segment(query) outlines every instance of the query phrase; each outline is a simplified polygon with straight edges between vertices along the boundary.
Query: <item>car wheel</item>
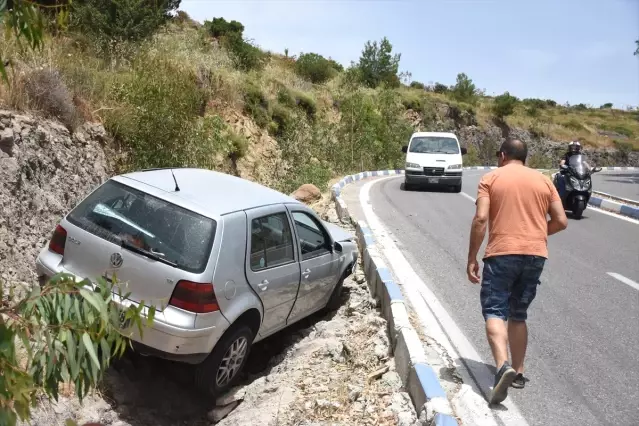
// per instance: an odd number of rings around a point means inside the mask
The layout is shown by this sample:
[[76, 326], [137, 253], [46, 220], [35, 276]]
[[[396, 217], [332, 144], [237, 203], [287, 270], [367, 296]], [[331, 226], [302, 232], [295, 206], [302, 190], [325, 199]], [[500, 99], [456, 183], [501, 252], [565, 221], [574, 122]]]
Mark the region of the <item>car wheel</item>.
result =
[[329, 312], [337, 310], [341, 305], [341, 297], [343, 288], [344, 278], [345, 278], [343, 274], [339, 281], [336, 285], [326, 305], [325, 310]]
[[195, 383], [196, 387], [214, 397], [222, 394], [235, 384], [248, 358], [254, 337], [253, 331], [247, 326], [242, 324], [233, 327], [227, 331], [219, 341], [209, 356], [200, 364], [196, 367], [195, 376]]
[[405, 191], [411, 191], [413, 186], [405, 181], [402, 185], [401, 189]]

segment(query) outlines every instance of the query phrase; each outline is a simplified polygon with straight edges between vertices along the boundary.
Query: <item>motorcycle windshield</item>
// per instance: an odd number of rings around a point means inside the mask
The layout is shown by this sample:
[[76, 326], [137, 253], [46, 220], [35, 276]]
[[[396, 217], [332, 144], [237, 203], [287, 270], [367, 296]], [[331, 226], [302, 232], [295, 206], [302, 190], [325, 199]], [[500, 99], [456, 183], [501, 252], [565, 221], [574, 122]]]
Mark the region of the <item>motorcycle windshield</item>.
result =
[[590, 167], [587, 162], [585, 156], [581, 154], [573, 155], [569, 158], [568, 165], [573, 171], [576, 175], [582, 178], [590, 174]]

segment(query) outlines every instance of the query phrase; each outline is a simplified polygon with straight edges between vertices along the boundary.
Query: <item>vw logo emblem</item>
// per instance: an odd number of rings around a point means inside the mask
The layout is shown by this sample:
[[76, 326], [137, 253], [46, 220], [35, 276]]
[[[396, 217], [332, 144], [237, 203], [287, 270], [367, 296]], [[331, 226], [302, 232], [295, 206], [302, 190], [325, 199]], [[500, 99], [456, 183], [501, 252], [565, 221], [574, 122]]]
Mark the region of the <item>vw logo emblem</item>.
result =
[[110, 263], [113, 268], [117, 268], [121, 267], [123, 263], [123, 259], [120, 253], [113, 253], [110, 258]]

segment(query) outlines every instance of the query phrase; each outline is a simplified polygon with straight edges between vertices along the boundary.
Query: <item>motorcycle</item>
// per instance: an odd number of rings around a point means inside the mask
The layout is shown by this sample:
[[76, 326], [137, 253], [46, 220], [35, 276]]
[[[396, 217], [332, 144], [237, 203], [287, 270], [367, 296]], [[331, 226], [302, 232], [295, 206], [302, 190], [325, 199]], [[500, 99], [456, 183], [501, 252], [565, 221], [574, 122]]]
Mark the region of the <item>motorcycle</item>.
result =
[[[599, 172], [603, 169], [599, 167], [590, 168], [584, 154], [577, 154], [570, 157], [567, 164], [562, 165], [559, 172], [554, 175], [553, 182], [561, 197], [563, 206], [565, 210], [570, 211], [575, 219], [581, 219], [592, 193], [592, 174]], [[563, 179], [565, 189], [562, 194], [560, 188], [560, 174]]]

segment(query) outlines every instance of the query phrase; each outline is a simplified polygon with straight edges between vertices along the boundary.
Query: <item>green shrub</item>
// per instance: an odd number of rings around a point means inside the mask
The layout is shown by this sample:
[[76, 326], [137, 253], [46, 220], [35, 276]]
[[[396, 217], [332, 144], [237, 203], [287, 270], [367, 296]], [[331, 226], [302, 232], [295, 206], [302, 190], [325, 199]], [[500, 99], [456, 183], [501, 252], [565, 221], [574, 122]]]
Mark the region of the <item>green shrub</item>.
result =
[[606, 130], [611, 131], [629, 138], [633, 138], [634, 134], [633, 130], [625, 126], [621, 125], [614, 125], [602, 124], [600, 127], [604, 130]]
[[557, 106], [557, 102], [551, 99], [546, 99], [545, 102], [549, 107], [555, 107]]
[[304, 78], [309, 80], [313, 83], [318, 84], [324, 83], [335, 76], [337, 72], [332, 63], [321, 55], [314, 53], [304, 53], [300, 55], [295, 64], [295, 70], [297, 74]]
[[522, 100], [522, 103], [526, 106], [530, 108], [539, 109], [545, 109], [549, 106], [550, 106], [547, 101], [539, 99], [533, 98], [526, 98]]
[[243, 136], [229, 130], [227, 137], [229, 141], [229, 150], [228, 157], [232, 159], [232, 160], [236, 160], [243, 157], [247, 154], [249, 143], [246, 137]]
[[180, 0], [159, 0], [151, 2], [144, 0], [76, 0], [71, 3], [70, 26], [82, 33], [90, 35], [96, 42], [103, 46], [109, 45], [112, 41], [127, 42], [135, 42], [151, 36], [159, 27], [171, 18], [171, 13], [179, 7]]
[[425, 85], [422, 83], [418, 81], [413, 81], [410, 83], [410, 87], [413, 88], [423, 90], [425, 89]]
[[233, 63], [236, 68], [243, 71], [259, 70], [263, 68], [267, 58], [264, 52], [252, 44], [246, 41], [237, 33], [229, 33], [223, 37], [223, 46], [230, 52]]
[[58, 71], [45, 68], [46, 69], [36, 70], [28, 74], [24, 84], [24, 88], [27, 96], [27, 103], [30, 108], [40, 111], [51, 118], [58, 118], [71, 132], [82, 122], [81, 117], [76, 108], [73, 102], [73, 97]]
[[515, 108], [519, 101], [516, 97], [510, 95], [508, 91], [503, 94], [495, 97], [493, 106], [492, 110], [496, 117], [501, 119], [514, 113]]
[[435, 83], [435, 85], [433, 87], [433, 92], [443, 94], [444, 94], [450, 91], [449, 87], [441, 83]]
[[613, 107], [613, 103], [606, 103], [602, 105], [601, 104], [600, 109], [611, 109]]
[[422, 98], [417, 94], [411, 91], [406, 92], [402, 93], [402, 99], [401, 99], [403, 106], [407, 109], [411, 109], [418, 112], [422, 110]]
[[451, 90], [451, 94], [453, 98], [461, 102], [464, 102], [473, 105], [477, 102], [477, 90], [475, 85], [472, 80], [464, 73], [458, 73], [455, 86], [453, 86]]
[[538, 108], [535, 106], [529, 106], [531, 107], [527, 107], [525, 111], [527, 115], [531, 117], [535, 117], [535, 118], [540, 116], [540, 112]]
[[538, 169], [549, 169], [553, 168], [553, 163], [552, 158], [539, 152], [535, 152], [535, 153], [529, 156], [526, 162], [528, 167]]
[[293, 93], [288, 89], [286, 87], [282, 87], [278, 92], [277, 97], [278, 102], [286, 106], [291, 107], [295, 107], [297, 104], [296, 100]]
[[463, 162], [464, 166], [477, 166], [481, 165], [481, 161], [480, 161], [477, 148], [473, 144], [469, 144], [467, 147], [467, 153], [463, 158]]
[[272, 121], [269, 126], [269, 133], [275, 136], [280, 137], [286, 135], [289, 130], [291, 129], [294, 119], [292, 111], [284, 105], [276, 103], [272, 107]]
[[269, 101], [259, 87], [253, 84], [247, 84], [244, 95], [244, 112], [251, 117], [258, 126], [264, 128], [271, 122], [271, 115]]
[[584, 111], [588, 109], [588, 106], [582, 103], [572, 106], [572, 108], [578, 111]]
[[240, 36], [240, 39], [243, 35], [244, 27], [240, 22], [233, 20], [229, 22], [224, 19], [225, 18], [213, 18], [212, 21], [205, 21], [204, 26], [206, 30], [211, 36], [215, 38], [219, 38], [231, 34], [236, 34]]
[[315, 117], [317, 110], [317, 104], [315, 100], [311, 95], [301, 92], [296, 92], [295, 95], [296, 104], [304, 111], [309, 119], [313, 119]]
[[123, 74], [114, 83], [112, 92], [118, 107], [105, 112], [105, 124], [110, 133], [131, 150], [130, 166], [137, 168], [172, 167], [198, 164], [198, 154], [194, 153], [202, 146], [214, 140], [216, 145], [219, 141], [219, 133], [221, 127], [209, 120], [198, 120], [200, 109], [207, 96], [199, 87], [195, 76], [165, 61], [141, 57], [137, 62], [136, 67], [131, 73]]

